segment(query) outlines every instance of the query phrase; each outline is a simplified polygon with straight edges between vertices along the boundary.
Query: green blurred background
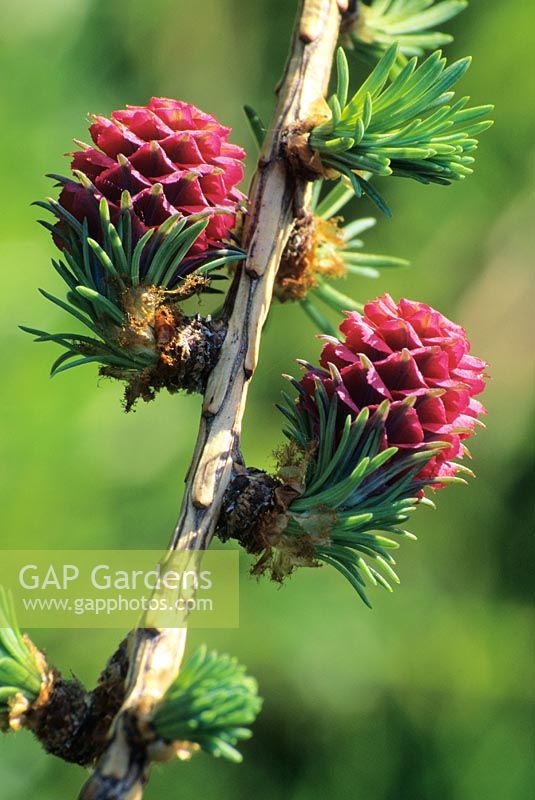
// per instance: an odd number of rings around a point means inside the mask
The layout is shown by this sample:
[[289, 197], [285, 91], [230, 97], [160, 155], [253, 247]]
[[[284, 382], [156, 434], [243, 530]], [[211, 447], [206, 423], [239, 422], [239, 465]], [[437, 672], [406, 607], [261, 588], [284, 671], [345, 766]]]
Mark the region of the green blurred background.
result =
[[[393, 596], [374, 590], [371, 613], [333, 570], [303, 571], [281, 589], [249, 579], [243, 562], [240, 629], [212, 632], [208, 643], [238, 655], [258, 678], [266, 701], [241, 767], [204, 757], [155, 769], [146, 800], [186, 797], [308, 800], [355, 797], [371, 800], [528, 800], [535, 790], [534, 733], [533, 519], [533, 349], [535, 164], [534, 121], [530, 114], [535, 82], [534, 13], [528, 2], [475, 1], [448, 29], [457, 34], [449, 56], [473, 54], [474, 62], [460, 89], [479, 102], [496, 102], [495, 127], [483, 137], [475, 177], [447, 189], [391, 180], [381, 186], [396, 214], [366, 236], [369, 248], [410, 258], [414, 266], [375, 282], [351, 279], [343, 290], [365, 300], [385, 290], [429, 302], [467, 327], [474, 352], [491, 362], [487, 427], [472, 444], [477, 480], [440, 493], [438, 511], [416, 514], [413, 527], [420, 540], [400, 551], [401, 586]], [[199, 398], [162, 396], [128, 416], [121, 411], [119, 386], [97, 378], [91, 366], [48, 380], [54, 345], [35, 345], [16, 328], [19, 323], [60, 330], [65, 317], [37, 294], [37, 285], [58, 292], [59, 280], [48, 264], [54, 249], [30, 202], [52, 192], [46, 172], [66, 172], [72, 137], [87, 139], [85, 115], [147, 101], [151, 94], [180, 97], [214, 113], [234, 127], [233, 140], [253, 149], [240, 107], [247, 101], [269, 118], [273, 88], [282, 71], [294, 10], [294, 0], [205, 0], [200, 4], [177, 0], [25, 0], [1, 0], [0, 61], [3, 123], [0, 129], [1, 192], [0, 243], [4, 285], [0, 297], [2, 360], [0, 521], [4, 547], [161, 547], [175, 522], [199, 413]], [[266, 330], [260, 368], [251, 391], [243, 442], [248, 463], [267, 468], [280, 436], [275, 402], [281, 387], [280, 373], [295, 370], [294, 357], [315, 358], [320, 350], [311, 325], [298, 308], [275, 306]], [[0, 740], [0, 798], [72, 799], [85, 776], [81, 771], [44, 754], [26, 732]], [[59, 667], [93, 683], [120, 633], [40, 631], [35, 638]], [[372, 211], [363, 202], [357, 213]]]

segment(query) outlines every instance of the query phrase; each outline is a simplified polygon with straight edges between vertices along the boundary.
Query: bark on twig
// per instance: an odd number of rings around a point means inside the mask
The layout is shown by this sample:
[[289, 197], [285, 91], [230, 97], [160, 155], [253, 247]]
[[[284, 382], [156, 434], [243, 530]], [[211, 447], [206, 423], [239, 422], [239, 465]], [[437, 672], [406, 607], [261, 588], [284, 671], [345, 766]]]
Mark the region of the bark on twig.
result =
[[[347, 0], [302, 0], [290, 56], [278, 93], [278, 103], [251, 187], [249, 210], [244, 232], [248, 255], [244, 266], [238, 271], [233, 288], [226, 335], [219, 360], [209, 378], [204, 400], [199, 434], [188, 476], [182, 510], [170, 545], [171, 549], [200, 550], [207, 548], [213, 536], [224, 493], [233, 474], [233, 463], [239, 460], [239, 438], [249, 383], [257, 364], [262, 328], [270, 306], [275, 275], [294, 220], [299, 217], [306, 202], [310, 184], [294, 174], [283, 152], [286, 131], [316, 113], [316, 103], [325, 96], [341, 20], [341, 12], [347, 8]], [[141, 735], [154, 705], [163, 695], [177, 674], [185, 648], [186, 628], [174, 629], [140, 629], [135, 633], [127, 685], [127, 696], [112, 728], [108, 747], [80, 796], [81, 800], [140, 800], [148, 776], [149, 758]]]
[[46, 700], [38, 701], [29, 707], [21, 721], [22, 726], [32, 731], [46, 751], [66, 761], [87, 767], [94, 764], [106, 747], [109, 729], [125, 698], [125, 682], [128, 666], [127, 640], [125, 639], [111, 658], [100, 676], [96, 687], [89, 693], [77, 679], [65, 679], [55, 668], [49, 671], [50, 679], [46, 689]]

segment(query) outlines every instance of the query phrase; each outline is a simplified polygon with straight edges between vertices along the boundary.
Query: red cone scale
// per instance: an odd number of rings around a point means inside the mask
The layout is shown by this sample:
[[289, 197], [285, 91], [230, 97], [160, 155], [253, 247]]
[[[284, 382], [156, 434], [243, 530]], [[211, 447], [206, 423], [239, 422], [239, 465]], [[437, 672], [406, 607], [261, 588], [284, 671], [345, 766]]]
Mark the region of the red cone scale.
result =
[[220, 124], [216, 118], [187, 103], [165, 98], [152, 98], [147, 106], [129, 106], [124, 110], [112, 112], [111, 117], [93, 116], [90, 132], [94, 144], [74, 153], [71, 165], [78, 177], [85, 176], [84, 185], [73, 180], [64, 186], [58, 202], [80, 222], [87, 217], [90, 235], [98, 236], [98, 202], [104, 197], [109, 202], [111, 221], [115, 224], [119, 216], [123, 191], [131, 195], [133, 244], [151, 229], [177, 213], [188, 215], [214, 211], [207, 228], [191, 250], [191, 255], [199, 254], [210, 246], [217, 247], [227, 238], [236, 221], [236, 208], [244, 196], [236, 187], [243, 178], [243, 161], [245, 154], [242, 148], [227, 141], [230, 129]]
[[356, 416], [364, 406], [374, 410], [384, 400], [390, 401], [390, 410], [385, 423], [384, 447], [396, 446], [402, 451], [416, 451], [425, 444], [435, 441], [445, 441], [450, 445], [428, 462], [418, 477], [428, 481], [455, 474], [456, 464], [452, 460], [462, 458], [465, 452], [463, 442], [472, 435], [484, 408], [476, 398], [485, 388], [485, 362], [470, 355], [470, 345], [464, 329], [424, 303], [401, 299], [397, 304], [386, 294], [365, 306], [364, 313], [347, 312], [347, 319], [339, 326], [345, 340], [327, 337], [320, 359], [322, 369], [311, 368], [301, 381], [309, 396], [309, 410], [314, 413], [314, 396], [315, 378], [319, 377], [330, 396], [336, 394], [339, 401], [339, 421], [341, 426], [347, 415]]

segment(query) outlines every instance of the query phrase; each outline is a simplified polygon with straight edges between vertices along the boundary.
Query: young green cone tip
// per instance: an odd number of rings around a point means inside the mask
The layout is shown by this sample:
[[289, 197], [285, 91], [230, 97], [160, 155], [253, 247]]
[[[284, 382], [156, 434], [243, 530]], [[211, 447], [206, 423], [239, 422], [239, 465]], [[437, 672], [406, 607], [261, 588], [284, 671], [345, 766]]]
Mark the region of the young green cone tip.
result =
[[411, 58], [396, 77], [392, 77], [392, 69], [398, 56], [398, 47], [395, 43], [384, 54], [369, 76], [352, 97], [348, 98], [349, 70], [344, 50], [339, 48], [337, 58], [337, 91], [329, 98], [330, 118], [312, 129], [307, 141], [311, 150], [318, 155], [325, 170], [332, 170], [347, 177], [358, 197], [365, 194], [389, 217], [391, 212], [384, 200], [369, 180], [370, 176], [395, 176], [411, 178], [423, 184], [434, 183], [445, 185], [465, 178], [473, 172], [474, 153], [478, 145], [477, 136], [491, 126], [493, 122], [483, 118], [494, 108], [489, 105], [467, 108], [468, 96], [455, 100], [452, 88], [467, 70], [471, 59], [464, 58], [448, 66], [440, 51], [435, 51], [419, 65], [416, 57]]
[[248, 726], [254, 722], [261, 708], [262, 702], [258, 695], [258, 688], [255, 679], [246, 674], [245, 667], [239, 664], [236, 659], [210, 651], [203, 645], [194, 652], [184, 664], [178, 676], [154, 712], [152, 723], [157, 736], [168, 743], [177, 743], [177, 753], [182, 756], [199, 748], [217, 757], [221, 757], [239, 763], [242, 757], [236, 746], [239, 742], [250, 738], [252, 734]]
[[451, 35], [435, 30], [438, 26], [448, 21], [466, 8], [468, 0], [379, 0], [370, 0], [359, 3], [358, 12], [345, 31], [343, 41], [350, 48], [364, 61], [373, 66], [382, 56], [387, 48], [394, 43], [399, 44], [399, 52], [395, 68], [396, 72], [404, 67], [410, 56], [423, 56], [426, 50], [432, 50], [450, 43], [454, 39]]
[[44, 657], [27, 637], [21, 633], [17, 623], [12, 598], [4, 588], [0, 586], [0, 724], [4, 727], [17, 730], [22, 726], [24, 715], [46, 690], [49, 679], [48, 669]]

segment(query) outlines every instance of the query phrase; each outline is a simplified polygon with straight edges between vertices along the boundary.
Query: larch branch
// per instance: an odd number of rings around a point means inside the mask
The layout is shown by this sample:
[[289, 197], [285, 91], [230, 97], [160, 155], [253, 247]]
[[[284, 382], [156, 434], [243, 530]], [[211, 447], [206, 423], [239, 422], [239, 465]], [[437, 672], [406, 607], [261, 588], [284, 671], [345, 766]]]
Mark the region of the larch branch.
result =
[[[278, 92], [277, 108], [270, 124], [251, 188], [248, 213], [244, 230], [247, 259], [236, 278], [228, 318], [228, 328], [219, 359], [209, 378], [203, 404], [199, 435], [188, 474], [182, 510], [170, 545], [171, 549], [200, 551], [207, 548], [214, 534], [224, 493], [233, 474], [233, 464], [239, 453], [239, 439], [249, 384], [257, 364], [262, 330], [271, 303], [274, 280], [284, 248], [294, 221], [306, 202], [310, 183], [295, 174], [284, 153], [285, 136], [288, 130], [315, 114], [316, 103], [325, 97], [342, 14], [348, 7], [347, 0], [302, 0], [294, 33], [290, 56]], [[132, 633], [126, 699], [111, 729], [108, 747], [81, 793], [80, 800], [140, 800], [148, 776], [150, 758], [145, 732], [152, 707], [162, 697], [178, 672], [185, 648], [186, 628], [166, 629], [143, 628]]]

